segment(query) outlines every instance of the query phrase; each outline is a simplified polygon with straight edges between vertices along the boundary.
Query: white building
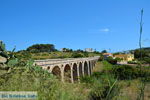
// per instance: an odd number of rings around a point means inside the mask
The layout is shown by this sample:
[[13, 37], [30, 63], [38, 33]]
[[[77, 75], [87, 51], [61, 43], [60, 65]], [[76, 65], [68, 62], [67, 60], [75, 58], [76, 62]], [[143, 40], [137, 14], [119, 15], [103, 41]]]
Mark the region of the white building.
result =
[[85, 48], [85, 51], [88, 52], [93, 52], [95, 51], [91, 48]]

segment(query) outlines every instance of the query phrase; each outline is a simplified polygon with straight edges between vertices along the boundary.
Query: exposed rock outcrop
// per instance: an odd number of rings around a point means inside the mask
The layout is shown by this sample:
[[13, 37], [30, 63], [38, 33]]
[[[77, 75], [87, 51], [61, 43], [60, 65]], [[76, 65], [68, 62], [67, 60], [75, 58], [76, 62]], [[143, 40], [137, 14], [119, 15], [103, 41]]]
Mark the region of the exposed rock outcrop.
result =
[[6, 63], [7, 61], [8, 60], [4, 57], [0, 56], [0, 63]]

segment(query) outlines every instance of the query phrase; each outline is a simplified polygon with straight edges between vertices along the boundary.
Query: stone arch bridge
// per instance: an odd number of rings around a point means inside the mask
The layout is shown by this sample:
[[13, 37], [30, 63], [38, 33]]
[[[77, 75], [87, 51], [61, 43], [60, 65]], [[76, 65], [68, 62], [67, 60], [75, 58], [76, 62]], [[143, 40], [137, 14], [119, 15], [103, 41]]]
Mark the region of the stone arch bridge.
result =
[[65, 81], [74, 83], [75, 82], [80, 81], [79, 78], [83, 76], [90, 75], [92, 74], [92, 71], [95, 65], [99, 58], [99, 56], [94, 56], [96, 57], [80, 58], [75, 58], [59, 59], [53, 59], [39, 60], [35, 60], [35, 64], [40, 66], [44, 69], [49, 71], [51, 73], [55, 75], [61, 80], [64, 82], [65, 82]]

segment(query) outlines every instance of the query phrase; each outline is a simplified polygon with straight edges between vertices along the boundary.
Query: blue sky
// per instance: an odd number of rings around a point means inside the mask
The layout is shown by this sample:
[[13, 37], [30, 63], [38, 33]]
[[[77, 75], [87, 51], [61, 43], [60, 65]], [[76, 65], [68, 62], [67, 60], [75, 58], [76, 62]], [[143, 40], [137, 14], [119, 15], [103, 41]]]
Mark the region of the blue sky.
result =
[[16, 45], [17, 50], [25, 49], [29, 46], [33, 44], [40, 43], [50, 43], [55, 45], [57, 49], [65, 47], [75, 49], [93, 48], [100, 51], [104, 49], [111, 50], [111, 52], [133, 49], [138, 48], [139, 28], [140, 15], [140, 11], [143, 7], [144, 11], [144, 15], [143, 20], [144, 20], [143, 35], [143, 46], [147, 47], [150, 46], [150, 0], [0, 0], [0, 40], [3, 40], [6, 44], [9, 51]]

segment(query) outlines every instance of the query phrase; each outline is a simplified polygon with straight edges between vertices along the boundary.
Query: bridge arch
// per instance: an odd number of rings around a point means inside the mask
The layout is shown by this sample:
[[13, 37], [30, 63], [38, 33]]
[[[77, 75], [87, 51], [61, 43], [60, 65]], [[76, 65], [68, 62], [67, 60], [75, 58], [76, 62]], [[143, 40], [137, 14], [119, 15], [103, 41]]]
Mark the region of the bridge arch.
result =
[[50, 66], [49, 67], [48, 65], [47, 70], [50, 70]]
[[84, 63], [84, 74], [85, 76], [88, 75], [88, 64], [86, 60]]
[[82, 67], [83, 67], [81, 61], [79, 64], [79, 76], [82, 77], [83, 76], [83, 72]]
[[71, 82], [71, 68], [69, 64], [66, 64], [64, 68], [64, 80], [68, 82]]
[[56, 76], [56, 77], [60, 79], [61, 77], [61, 70], [59, 66], [55, 66], [52, 70], [52, 74]]
[[73, 72], [73, 80], [74, 82], [78, 80], [78, 75], [77, 64], [75, 62], [73, 65], [73, 70], [72, 68]]

